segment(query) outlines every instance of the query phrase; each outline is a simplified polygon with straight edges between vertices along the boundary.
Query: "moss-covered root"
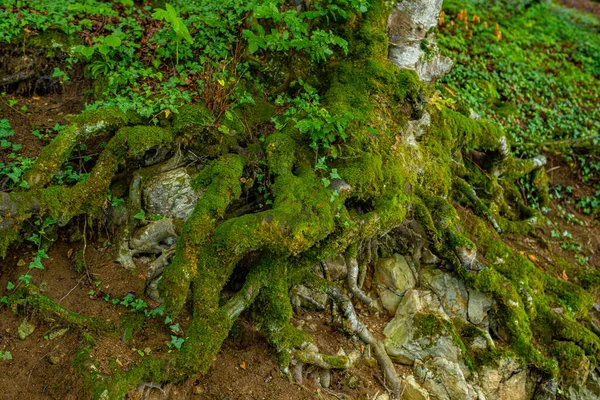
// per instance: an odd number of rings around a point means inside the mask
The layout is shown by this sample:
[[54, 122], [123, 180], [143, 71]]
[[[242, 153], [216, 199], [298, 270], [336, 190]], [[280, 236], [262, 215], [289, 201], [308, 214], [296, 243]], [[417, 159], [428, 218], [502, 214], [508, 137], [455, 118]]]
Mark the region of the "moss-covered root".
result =
[[456, 211], [447, 200], [419, 187], [416, 192], [419, 197], [415, 204], [416, 218], [423, 227], [430, 240], [434, 243], [433, 251], [442, 259], [447, 260], [452, 263], [459, 273], [465, 270], [480, 270], [482, 267], [477, 258], [477, 250], [475, 244], [460, 232]]
[[372, 347], [375, 359], [378, 361], [386, 380], [390, 394], [391, 400], [399, 400], [401, 395], [402, 383], [396, 372], [393, 364], [386, 351], [382, 342], [376, 339], [364, 324], [359, 319], [350, 299], [338, 288], [332, 285], [327, 285], [326, 290], [327, 294], [331, 297], [333, 301], [337, 303], [339, 308], [343, 313], [350, 325], [350, 329], [355, 334], [364, 342]]
[[9, 303], [22, 306], [27, 306], [31, 307], [41, 314], [42, 318], [54, 321], [59, 320], [71, 326], [99, 333], [104, 333], [113, 334], [117, 332], [117, 327], [110, 323], [100, 319], [79, 314], [69, 310], [45, 296], [41, 295], [39, 288], [32, 284], [24, 284], [13, 294], [9, 298]]
[[99, 372], [98, 369], [89, 353], [91, 347], [86, 345], [77, 355], [73, 364], [74, 369], [82, 376], [89, 398], [95, 400], [111, 400], [124, 399], [129, 391], [139, 385], [143, 385], [149, 382], [162, 382], [171, 379], [171, 369], [168, 363], [169, 357], [162, 359], [154, 357], [145, 357], [126, 371], [116, 367], [113, 374], [107, 375]]
[[[194, 304], [192, 321], [186, 332], [185, 342], [177, 356], [176, 362], [177, 378], [183, 378], [206, 372], [212, 364], [223, 342], [227, 337], [232, 326], [239, 315], [252, 304], [263, 288], [269, 283], [273, 276], [278, 275], [272, 270], [278, 266], [277, 261], [265, 256], [260, 259], [249, 273], [243, 288], [222, 307], [202, 307], [198, 306], [203, 302], [203, 291], [195, 286], [198, 282], [194, 282]], [[218, 286], [217, 293], [220, 293], [221, 281], [210, 284], [214, 286]]]
[[293, 313], [293, 311], [288, 292], [288, 273], [286, 264], [279, 264], [275, 270], [268, 285], [263, 289], [253, 308], [253, 318], [265, 335], [268, 342], [275, 348], [282, 371], [288, 374], [288, 368], [291, 361], [291, 354], [296, 349], [301, 349], [305, 348], [307, 344], [312, 342], [311, 338], [306, 334], [296, 328], [290, 323]]
[[45, 146], [31, 169], [27, 171], [23, 179], [28, 182], [30, 189], [38, 189], [43, 187], [50, 182], [58, 170], [67, 159], [76, 145], [94, 135], [104, 132], [112, 131], [128, 124], [134, 117], [123, 112], [118, 109], [109, 108], [97, 110], [81, 114], [75, 118], [71, 125], [57, 135], [49, 145]]
[[501, 233], [502, 229], [492, 214], [490, 210], [477, 195], [475, 191], [472, 186], [463, 179], [459, 177], [454, 177], [453, 180], [454, 187], [462, 194], [466, 197], [471, 204], [475, 213], [480, 216], [484, 218], [492, 225], [496, 232]]
[[169, 313], [176, 314], [183, 308], [191, 283], [198, 273], [198, 260], [201, 252], [206, 243], [212, 236], [220, 218], [224, 216], [226, 210], [230, 203], [241, 195], [240, 179], [242, 175], [245, 161], [243, 157], [234, 155], [226, 155], [217, 160], [211, 165], [207, 166], [198, 179], [197, 184], [205, 187], [205, 191], [196, 205], [192, 214], [183, 226], [182, 233], [178, 240], [176, 253], [172, 262], [165, 270], [159, 288]]
[[[0, 228], [0, 237], [4, 236], [5, 232], [19, 230], [19, 224], [33, 215], [49, 215], [58, 220], [59, 225], [64, 226], [75, 216], [86, 213], [91, 215], [101, 208], [105, 201], [112, 180], [120, 165], [127, 160], [138, 158], [151, 148], [156, 147], [168, 147], [173, 145], [173, 137], [170, 131], [157, 127], [149, 127], [140, 126], [121, 128], [109, 142], [101, 154], [88, 179], [71, 187], [56, 186], [25, 192], [10, 193], [10, 203], [0, 216], [4, 219], [13, 221], [15, 225]], [[10, 245], [10, 241], [0, 240], [0, 254], [5, 254], [6, 248]]]

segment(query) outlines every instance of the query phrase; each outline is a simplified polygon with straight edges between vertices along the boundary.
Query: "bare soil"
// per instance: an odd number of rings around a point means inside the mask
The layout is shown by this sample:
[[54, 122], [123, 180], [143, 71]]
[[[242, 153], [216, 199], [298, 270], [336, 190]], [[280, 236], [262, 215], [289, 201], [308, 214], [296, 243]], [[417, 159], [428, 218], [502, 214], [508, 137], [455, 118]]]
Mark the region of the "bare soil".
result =
[[559, 0], [560, 3], [568, 7], [574, 8], [583, 11], [592, 13], [600, 16], [600, 5], [597, 1], [587, 0]]

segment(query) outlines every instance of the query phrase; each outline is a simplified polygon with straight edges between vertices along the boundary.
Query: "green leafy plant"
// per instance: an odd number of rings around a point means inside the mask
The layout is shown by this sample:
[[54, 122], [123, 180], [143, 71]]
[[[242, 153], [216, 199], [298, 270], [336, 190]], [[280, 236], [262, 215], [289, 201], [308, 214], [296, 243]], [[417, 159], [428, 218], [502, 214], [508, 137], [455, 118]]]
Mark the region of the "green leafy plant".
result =
[[167, 3], [164, 9], [156, 8], [153, 17], [158, 20], [163, 20], [168, 23], [176, 35], [176, 63], [179, 64], [179, 42], [185, 39], [188, 43], [192, 44], [194, 41], [189, 32], [187, 27], [184, 22], [182, 18], [179, 17], [176, 10], [172, 5]]

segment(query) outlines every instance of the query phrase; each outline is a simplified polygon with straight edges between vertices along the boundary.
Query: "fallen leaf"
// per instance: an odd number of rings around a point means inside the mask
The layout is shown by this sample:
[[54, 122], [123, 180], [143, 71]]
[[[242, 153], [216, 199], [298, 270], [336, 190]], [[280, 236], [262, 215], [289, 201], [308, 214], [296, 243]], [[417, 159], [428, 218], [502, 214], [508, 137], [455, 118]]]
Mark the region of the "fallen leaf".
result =
[[245, 362], [241, 362], [240, 364], [240, 368], [244, 370], [246, 370], [247, 367]]
[[562, 271], [562, 275], [561, 277], [564, 281], [568, 281], [568, 277], [565, 270]]

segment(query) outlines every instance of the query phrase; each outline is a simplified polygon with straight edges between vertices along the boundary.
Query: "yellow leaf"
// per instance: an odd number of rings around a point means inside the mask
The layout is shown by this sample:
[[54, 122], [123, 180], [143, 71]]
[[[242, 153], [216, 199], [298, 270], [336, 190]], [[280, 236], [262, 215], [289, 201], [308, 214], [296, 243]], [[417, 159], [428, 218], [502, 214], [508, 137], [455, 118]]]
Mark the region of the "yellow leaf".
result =
[[168, 118], [170, 116], [171, 112], [169, 109], [165, 109], [167, 110], [164, 110], [165, 113], [165, 117]]
[[222, 79], [218, 79], [218, 83], [222, 86], [226, 85], [225, 84], [225, 81]]
[[241, 369], [246, 370], [247, 366], [246, 368], [246, 364], [245, 362], [241, 362], [240, 364], [240, 368], [243, 368]]

